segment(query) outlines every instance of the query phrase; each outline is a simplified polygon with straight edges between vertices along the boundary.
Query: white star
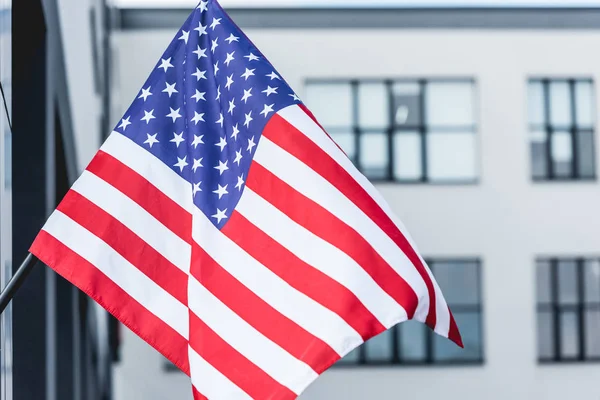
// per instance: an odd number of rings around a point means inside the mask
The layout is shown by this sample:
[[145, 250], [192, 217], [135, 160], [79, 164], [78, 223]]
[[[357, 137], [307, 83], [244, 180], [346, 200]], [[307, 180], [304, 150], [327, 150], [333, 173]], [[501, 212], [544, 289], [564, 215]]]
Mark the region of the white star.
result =
[[177, 119], [183, 117], [179, 114], [180, 108], [179, 108], [175, 111], [173, 108], [169, 107], [171, 112], [169, 113], [171, 114], [167, 114], [167, 117], [171, 117], [172, 119], [173, 124]]
[[216, 49], [219, 45], [218, 42], [218, 38], [217, 38], [213, 40], [212, 41], [211, 51], [214, 55], [214, 53]]
[[180, 172], [182, 172], [184, 167], [185, 167], [189, 164], [186, 161], [187, 156], [186, 156], [182, 159], [178, 157], [177, 156], [178, 162], [173, 166], [178, 167], [180, 168]]
[[234, 162], [235, 163], [239, 166], [242, 158], [243, 158], [242, 154], [242, 150], [241, 149], [238, 151], [236, 151], [236, 156]]
[[198, 31], [200, 37], [203, 35], [208, 35], [207, 32], [207, 26], [203, 26], [201, 22], [199, 22], [198, 27], [193, 30]]
[[299, 97], [294, 93], [292, 94], [290, 94], [288, 95], [292, 97], [294, 101], [301, 101]]
[[220, 137], [220, 142], [215, 144], [218, 148], [219, 146], [221, 150], [221, 153], [227, 145], [227, 142], [225, 138], [224, 137]]
[[219, 199], [221, 199], [223, 195], [228, 194], [227, 187], [228, 186], [227, 183], [224, 187], [219, 184], [218, 185], [218, 189], [212, 192], [219, 195]]
[[221, 96], [220, 86], [219, 84], [217, 91], [217, 96], [215, 100], [219, 100]]
[[165, 73], [167, 72], [168, 68], [172, 68], [173, 66], [170, 62], [171, 58], [167, 58], [169, 59], [161, 59], [161, 65], [157, 68], [163, 68]]
[[250, 76], [256, 75], [254, 73], [255, 69], [249, 70], [251, 69], [246, 68], [245, 73], [241, 75], [241, 77], [245, 78], [246, 82]]
[[208, 57], [206, 54], [207, 49], [201, 49], [199, 45], [197, 46], [197, 50], [193, 51], [194, 54], [197, 54], [197, 58], [200, 59], [203, 57], [208, 58]]
[[194, 147], [195, 150], [199, 144], [204, 144], [203, 140], [202, 140], [204, 135], [198, 136], [194, 135], [194, 139], [192, 143], [192, 144]]
[[202, 117], [206, 114], [202, 113], [197, 113], [195, 110], [194, 112], [194, 116], [192, 120], [191, 121], [195, 123], [196, 126], [200, 121], [205, 122], [204, 118]]
[[268, 106], [265, 103], [264, 110], [259, 114], [263, 115], [264, 113], [265, 118], [267, 117], [270, 112], [274, 112], [273, 108], [274, 104], [272, 104]]
[[245, 102], [243, 103], [247, 103], [247, 101], [252, 95], [251, 93], [252, 89], [251, 87], [248, 91], [244, 90], [244, 94], [241, 100]]
[[254, 135], [248, 142], [248, 146], [247, 150], [248, 152], [252, 152], [253, 148], [257, 145], [254, 142]]
[[266, 76], [271, 78], [271, 80], [275, 79], [279, 79], [280, 81], [280, 78], [274, 71], [270, 74], [266, 75]]
[[125, 128], [126, 130], [127, 126], [133, 124], [130, 121], [130, 116], [122, 120], [121, 123], [119, 127], [120, 128], [122, 128], [125, 132]]
[[189, 31], [182, 30], [182, 34], [180, 38], [179, 36], [179, 40], [184, 40], [185, 44], [189, 43], [188, 42], [189, 36]]
[[206, 101], [205, 96], [206, 92], [199, 92], [196, 88], [195, 92], [196, 91], [195, 95], [190, 98], [192, 98], [196, 100], [196, 104], [199, 100], [203, 100]]
[[236, 188], [240, 191], [241, 191], [242, 187], [244, 184], [243, 175], [242, 175], [237, 178], [238, 180], [238, 181], [235, 187]]
[[180, 134], [176, 134], [175, 132], [173, 133], [174, 137], [169, 141], [175, 143], [177, 148], [179, 147], [180, 143], [185, 141], [184, 137], [183, 139], [183, 134], [185, 133], [181, 132]]
[[237, 136], [239, 133], [240, 132], [238, 128], [238, 124], [234, 125], [236, 126], [233, 126], [233, 132], [231, 136], [235, 140], [237, 140]]
[[143, 98], [144, 100], [144, 102], [148, 99], [146, 98], [152, 95], [152, 93], [150, 91], [151, 87], [150, 86], [146, 89], [142, 89], [142, 94], [137, 98]]
[[234, 100], [236, 99], [231, 99], [233, 100], [229, 101], [229, 108], [228, 113], [229, 113], [233, 115], [233, 110], [235, 109], [236, 105], [234, 104]]
[[252, 110], [247, 114], [245, 114], [245, 118], [244, 127], [245, 125], [248, 129], [250, 122], [254, 119], [251, 116]]
[[203, 158], [199, 158], [201, 159], [194, 159], [193, 168], [192, 166], [193, 172], [196, 172], [197, 168], [202, 167], [203, 167], [202, 163]]
[[166, 84], [166, 88], [161, 92], [165, 92], [168, 93], [169, 97], [170, 98], [173, 93], [177, 93], [179, 92], [175, 89], [176, 83], [173, 83], [171, 86], [167, 81]]
[[218, 125], [219, 123], [221, 127], [223, 127], [224, 119], [222, 112], [221, 114], [220, 112], [220, 117], [216, 122]]
[[227, 160], [223, 163], [222, 161], [219, 161], [219, 165], [217, 167], [213, 167], [218, 170], [219, 170], [220, 174], [221, 175], [222, 175], [224, 171], [228, 170], [229, 168], [227, 165], [228, 161]]
[[197, 68], [196, 67], [196, 72], [191, 75], [194, 76], [195, 76], [198, 82], [201, 79], [207, 79], [206, 76], [206, 72], [208, 71], [202, 71]]
[[253, 61], [254, 60], [259, 60], [259, 58], [255, 55], [252, 53], [251, 53], [247, 56], [243, 56], [246, 58], [248, 58], [249, 62]]
[[227, 53], [227, 55], [226, 59], [224, 63], [228, 66], [229, 66], [230, 62], [234, 60], [235, 58], [233, 56], [235, 52], [235, 51], [231, 53]]
[[160, 143], [159, 142], [156, 137], [157, 137], [157, 133], [153, 135], [147, 134], [147, 139], [144, 143], [144, 144], [148, 144], [151, 149], [153, 145], [153, 144], [158, 143]]
[[233, 41], [239, 42], [239, 37], [234, 36], [233, 33], [226, 39], [225, 40], [226, 42], [227, 40], [230, 45]]
[[213, 28], [213, 32], [217, 25], [220, 25], [221, 18], [217, 18], [219, 19], [213, 17], [213, 21], [211, 25], [210, 26], [212, 30]]
[[277, 91], [278, 87], [272, 88], [269, 85], [266, 90], [262, 91], [262, 93], [266, 93], [267, 95], [267, 97], [272, 94], [277, 94]]
[[228, 77], [227, 78], [227, 82], [225, 86], [229, 91], [231, 86], [234, 82], [233, 77], [233, 74], [232, 74]]
[[202, 182], [198, 182], [198, 183], [193, 184], [193, 197], [194, 195], [194, 198], [197, 193], [202, 191], [202, 188], [201, 190], [200, 186]]
[[200, 3], [197, 8], [200, 9], [201, 14], [204, 11], [208, 10], [208, 1], [200, 1]]
[[214, 76], [216, 76], [219, 70], [218, 63], [219, 65], [219, 61], [217, 61], [214, 65]]
[[226, 215], [227, 209], [226, 209], [222, 211], [221, 210], [217, 208], [217, 212], [216, 214], [211, 216], [213, 218], [217, 219], [217, 224], [220, 224], [222, 219], [226, 219], [228, 218]]
[[144, 116], [141, 120], [146, 121], [147, 124], [149, 124], [150, 120], [157, 118], [154, 116], [153, 115], [154, 110], [149, 111], [151, 112], [144, 111], [145, 115]]

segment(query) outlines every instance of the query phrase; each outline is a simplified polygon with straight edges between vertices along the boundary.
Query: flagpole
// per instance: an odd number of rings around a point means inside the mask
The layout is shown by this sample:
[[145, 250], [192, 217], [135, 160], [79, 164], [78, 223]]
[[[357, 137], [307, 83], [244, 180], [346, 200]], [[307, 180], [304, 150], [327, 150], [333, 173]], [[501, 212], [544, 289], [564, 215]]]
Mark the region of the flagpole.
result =
[[10, 302], [14, 297], [19, 288], [20, 288], [30, 272], [39, 260], [32, 254], [30, 252], [26, 258], [20, 266], [17, 271], [0, 294], [0, 314], [2, 314]]

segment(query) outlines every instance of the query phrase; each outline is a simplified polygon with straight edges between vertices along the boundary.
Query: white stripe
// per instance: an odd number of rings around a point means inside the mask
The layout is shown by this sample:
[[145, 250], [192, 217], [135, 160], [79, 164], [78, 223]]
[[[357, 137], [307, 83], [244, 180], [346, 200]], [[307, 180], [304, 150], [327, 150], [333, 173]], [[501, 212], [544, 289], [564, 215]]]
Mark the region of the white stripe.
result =
[[247, 400], [252, 400], [252, 398], [223, 375], [199, 355], [189, 345], [188, 348], [191, 381], [193, 385], [201, 394], [209, 399]]
[[[395, 243], [376, 224], [342, 193], [324, 178], [299, 160], [266, 138], [262, 136], [255, 154], [255, 161], [260, 164], [300, 193], [317, 203], [359, 233], [373, 248], [414, 290], [419, 299], [419, 303], [428, 296], [427, 289], [423, 280], [416, 269], [407, 257]], [[285, 168], [280, 167], [285, 164]]]
[[84, 171], [79, 179], [73, 185], [72, 189], [89, 200], [123, 224], [156, 250], [163, 256], [185, 273], [189, 273], [191, 254], [191, 246], [161, 223], [134, 201], [106, 182], [89, 171]]
[[117, 132], [113, 132], [105, 142], [100, 149], [114, 157], [127, 166], [145, 178], [167, 196], [186, 210], [191, 212], [193, 205], [192, 189], [191, 184], [182, 178], [159, 159], [149, 152], [125, 136]]
[[246, 218], [264, 232], [305, 262], [332, 278], [354, 293], [357, 297], [376, 318], [387, 328], [407, 319], [406, 312], [396, 301], [380, 288], [361, 266], [345, 253], [312, 233], [292, 220], [286, 215], [247, 187], [236, 209]]
[[[293, 105], [279, 111], [278, 114], [302, 133], [331, 157], [371, 196], [402, 233], [411, 246], [419, 256], [431, 280], [435, 282], [434, 277], [427, 265], [420, 255], [419, 251], [415, 243], [410, 234], [402, 222], [392, 210], [387, 202], [380, 193], [371, 183], [354, 165], [348, 158], [311, 118], [297, 105]], [[437, 323], [436, 324], [436, 332], [447, 337], [447, 328], [449, 325], [449, 312], [441, 291], [438, 286], [434, 283], [436, 299], [442, 299], [442, 304], [436, 304]], [[414, 318], [420, 321], [425, 321], [428, 313], [429, 305], [429, 297], [425, 297], [419, 302], [419, 306], [415, 314]]]
[[217, 263], [244, 285], [265, 301], [276, 310], [296, 323], [310, 333], [325, 342], [341, 356], [359, 345], [363, 342], [361, 336], [340, 317], [331, 311], [325, 308], [294, 288], [252, 257], [217, 229], [200, 210], [196, 210], [193, 217], [193, 238]]
[[308, 365], [297, 359], [263, 335], [237, 315], [192, 277], [190, 277], [188, 293], [190, 310], [195, 314], [221, 338], [255, 365], [281, 384], [298, 394], [319, 376], [312, 370]]
[[48, 220], [43, 229], [52, 236], [93, 265], [129, 295], [149, 311], [167, 324], [185, 338], [188, 338], [189, 324], [188, 308], [173, 297], [103, 241], [56, 209]]

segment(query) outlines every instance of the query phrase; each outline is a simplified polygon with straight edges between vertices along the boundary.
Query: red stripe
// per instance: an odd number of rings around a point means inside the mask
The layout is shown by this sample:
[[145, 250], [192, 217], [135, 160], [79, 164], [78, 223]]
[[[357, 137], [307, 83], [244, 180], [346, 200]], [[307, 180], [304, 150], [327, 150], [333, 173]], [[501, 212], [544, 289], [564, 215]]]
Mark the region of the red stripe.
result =
[[393, 298], [406, 310], [408, 317], [412, 318], [418, 304], [418, 298], [411, 286], [387, 264], [365, 239], [354, 230], [315, 202], [307, 198], [256, 162], [251, 167], [247, 181], [247, 187], [254, 191], [293, 220], [317, 236], [335, 246], [357, 262], [374, 280], [381, 288]]
[[308, 166], [334, 186], [350, 200], [386, 233], [406, 255], [418, 271], [426, 285], [429, 296], [429, 310], [426, 322], [433, 329], [436, 324], [436, 297], [434, 287], [430, 277], [419, 257], [406, 238], [389, 217], [365, 190], [346, 170], [310, 139], [279, 115], [274, 115], [266, 125], [263, 135]]
[[[339, 359], [339, 355], [324, 342], [308, 332], [291, 320], [280, 313], [232, 276], [216, 262], [197, 244], [193, 244], [192, 253], [191, 274], [208, 290], [228, 307], [257, 330], [284, 349], [293, 356], [311, 366], [317, 373], [321, 373]], [[238, 229], [237, 234], [252, 236], [250, 231], [243, 232]], [[228, 225], [242, 217], [236, 215], [229, 221]], [[286, 265], [285, 259], [279, 261], [288, 268], [293, 269], [293, 265]], [[265, 253], [270, 249], [264, 248]]]
[[158, 189], [142, 176], [112, 156], [100, 150], [86, 169], [99, 177], [120, 191], [134, 201], [169, 229], [185, 241], [191, 244], [191, 234], [192, 218], [190, 213]]
[[[330, 310], [336, 313], [358, 332], [365, 341], [385, 330], [385, 328], [350, 290], [320, 271], [303, 261], [238, 213], [234, 212], [222, 231], [226, 235], [254, 258], [296, 289]], [[331, 365], [328, 361], [327, 368]]]
[[463, 349], [464, 347], [461, 336], [458, 329], [455, 319], [450, 309], [448, 309], [450, 316], [450, 322], [448, 338], [454, 342], [459, 346]]
[[152, 247], [119, 221], [77, 192], [70, 190], [59, 205], [57, 209], [102, 240], [162, 288], [182, 303], [187, 305], [187, 284], [188, 276], [164, 257]]
[[208, 400], [208, 398], [203, 395], [193, 386], [192, 387], [193, 399], [196, 400]]
[[276, 400], [296, 399], [296, 395], [289, 389], [278, 382], [246, 358], [221, 338], [190, 310], [190, 346], [205, 360], [251, 397], [258, 399], [271, 399]]
[[45, 231], [40, 231], [29, 251], [63, 277], [72, 283], [92, 298], [131, 330], [151, 345], [188, 375], [190, 372], [188, 358], [188, 345], [187, 340], [140, 304], [93, 265]]

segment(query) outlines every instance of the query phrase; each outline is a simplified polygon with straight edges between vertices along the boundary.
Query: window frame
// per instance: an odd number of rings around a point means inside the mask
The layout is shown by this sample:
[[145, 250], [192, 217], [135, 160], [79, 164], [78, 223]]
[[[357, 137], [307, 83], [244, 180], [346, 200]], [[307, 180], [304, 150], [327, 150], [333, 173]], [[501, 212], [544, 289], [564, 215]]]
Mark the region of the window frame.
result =
[[[600, 354], [596, 356], [586, 357], [586, 338], [585, 315], [587, 310], [600, 311], [600, 299], [596, 302], [587, 302], [585, 296], [585, 263], [595, 261], [600, 262], [600, 257], [574, 257], [562, 256], [560, 257], [538, 257], [535, 261], [535, 274], [537, 282], [537, 269], [540, 262], [548, 263], [550, 284], [549, 293], [550, 299], [546, 302], [539, 301], [539, 293], [535, 292], [536, 326], [536, 338], [538, 347], [540, 338], [539, 334], [538, 317], [541, 313], [549, 313], [552, 319], [551, 344], [554, 356], [550, 357], [541, 356], [537, 346], [537, 360], [539, 364], [586, 363], [600, 363]], [[577, 288], [577, 302], [573, 304], [560, 304], [559, 273], [559, 265], [560, 261], [574, 263], [576, 267], [576, 273], [575, 280]], [[561, 316], [565, 313], [576, 313], [578, 333], [577, 337], [578, 355], [574, 357], [562, 356], [562, 345]]]
[[[596, 130], [597, 118], [594, 112], [594, 119], [590, 128], [580, 127], [577, 122], [577, 98], [575, 88], [576, 83], [590, 83], [592, 87], [591, 100], [593, 110], [596, 103], [596, 92], [595, 82], [592, 77], [540, 77], [532, 76], [527, 79], [527, 100], [529, 96], [529, 85], [533, 83], [542, 84], [543, 103], [542, 107], [543, 119], [542, 124], [534, 124], [529, 119], [529, 109], [527, 113], [527, 126], [529, 137], [528, 141], [530, 165], [530, 177], [534, 183], [596, 182], [598, 167], [596, 145]], [[550, 83], [567, 83], [569, 88], [570, 112], [571, 124], [568, 126], [554, 125], [551, 120], [551, 110], [552, 102], [550, 92]], [[552, 138], [555, 132], [566, 132], [570, 133], [572, 155], [570, 176], [556, 176], [552, 151]], [[534, 131], [544, 132], [545, 140], [545, 153], [546, 169], [543, 177], [535, 176], [531, 151], [532, 140], [530, 135]], [[578, 136], [582, 133], [592, 133], [592, 150], [593, 168], [591, 176], [581, 175], [578, 164], [579, 159], [578, 142]]]
[[468, 263], [473, 264], [477, 275], [477, 296], [479, 300], [478, 305], [458, 305], [448, 304], [453, 314], [462, 313], [467, 313], [478, 314], [480, 318], [478, 327], [481, 347], [481, 351], [478, 358], [470, 359], [459, 359], [437, 360], [435, 358], [434, 341], [436, 334], [423, 323], [423, 332], [425, 339], [425, 356], [422, 360], [412, 361], [403, 360], [400, 356], [400, 350], [398, 346], [402, 323], [396, 325], [390, 328], [391, 334], [393, 357], [388, 361], [372, 360], [368, 360], [366, 356], [366, 347], [364, 343], [356, 349], [359, 355], [358, 360], [354, 362], [338, 362], [332, 367], [337, 368], [389, 368], [424, 367], [481, 366], [485, 364], [485, 349], [484, 312], [482, 286], [482, 273], [483, 271], [481, 259], [477, 257], [462, 257], [440, 258], [437, 257], [433, 258], [426, 258], [425, 261], [434, 274], [436, 263]]
[[[472, 77], [455, 76], [453, 77], [410, 77], [388, 78], [309, 78], [304, 80], [304, 87], [314, 84], [336, 84], [345, 83], [351, 85], [352, 120], [349, 127], [324, 127], [327, 132], [333, 136], [337, 133], [351, 133], [354, 137], [354, 145], [355, 155], [351, 162], [373, 183], [395, 183], [409, 185], [475, 185], [479, 184], [481, 177], [479, 130], [479, 99], [476, 79]], [[427, 141], [428, 135], [432, 131], [438, 133], [471, 133], [475, 140], [475, 167], [473, 179], [452, 178], [448, 179], [431, 179], [428, 164], [430, 154]], [[446, 126], [431, 126], [426, 123], [427, 113], [426, 86], [431, 83], [463, 83], [470, 84], [473, 91], [473, 125], [452, 127]], [[387, 93], [389, 106], [387, 126], [382, 129], [361, 127], [359, 120], [359, 84], [373, 84], [375, 83], [384, 84]], [[402, 132], [415, 132], [419, 135], [420, 145], [420, 157], [421, 177], [416, 179], [404, 179], [395, 177], [394, 135]], [[383, 132], [387, 135], [387, 155], [388, 159], [385, 177], [377, 177], [369, 176], [364, 170], [361, 164], [361, 135]], [[397, 125], [394, 120], [393, 99], [393, 84], [415, 84], [419, 85], [420, 123], [411, 125]]]

